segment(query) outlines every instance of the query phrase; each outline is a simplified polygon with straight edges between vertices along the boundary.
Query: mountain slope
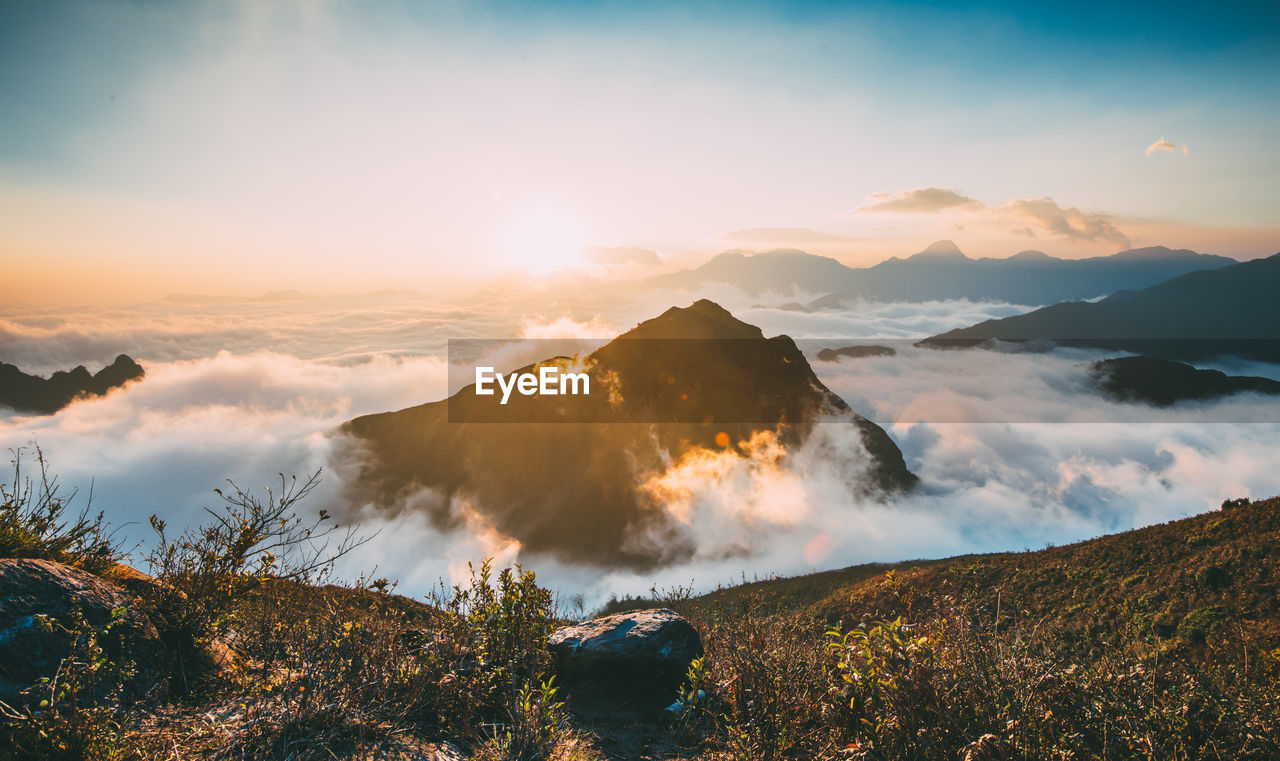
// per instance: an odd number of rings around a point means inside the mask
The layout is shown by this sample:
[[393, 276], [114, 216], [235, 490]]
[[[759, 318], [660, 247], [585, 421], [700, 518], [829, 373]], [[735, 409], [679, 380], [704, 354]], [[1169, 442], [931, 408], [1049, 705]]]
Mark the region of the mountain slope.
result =
[[1218, 269], [1191, 273], [1140, 291], [1122, 291], [1096, 303], [1076, 302], [1057, 304], [1014, 317], [988, 321], [928, 338], [923, 344], [936, 346], [972, 344], [987, 340], [1050, 340], [1065, 344], [1121, 349], [1177, 359], [1192, 359], [1229, 353], [1262, 359], [1280, 358], [1280, 303], [1280, 254]]
[[[691, 608], [702, 613], [738, 607], [749, 599], [761, 612], [804, 613], [826, 621], [851, 623], [906, 615], [915, 622], [943, 613], [944, 608], [968, 601], [982, 605], [984, 615], [994, 619], [998, 589], [1001, 601], [1001, 628], [1032, 624], [1053, 632], [1065, 658], [1076, 646], [1086, 651], [1138, 637], [1154, 636], [1192, 647], [1202, 644], [1206, 635], [1228, 627], [1257, 631], [1272, 648], [1280, 644], [1280, 497], [1254, 501], [1227, 501], [1221, 510], [1067, 545], [1028, 552], [998, 553], [886, 564], [868, 564], [802, 576], [753, 582], [716, 591], [691, 601]], [[887, 571], [893, 571], [893, 583], [886, 583]]]
[[994, 300], [1025, 304], [1048, 304], [1073, 299], [1092, 298], [1125, 289], [1140, 289], [1190, 272], [1232, 265], [1236, 260], [1184, 250], [1152, 247], [1121, 252], [1115, 255], [1078, 260], [1058, 259], [1037, 251], [1025, 251], [1004, 259], [970, 259], [952, 241], [939, 241], [907, 259], [892, 258], [868, 268], [850, 268], [833, 259], [795, 251], [780, 251], [758, 254], [724, 253], [699, 267], [649, 278], [643, 284], [653, 287], [693, 289], [707, 283], [729, 283], [752, 293], [771, 291], [782, 293], [803, 292], [829, 294], [809, 306], [823, 309], [860, 298], [879, 301], [920, 301], [950, 299]]
[[[818, 381], [801, 352], [787, 336], [765, 338], [759, 328], [743, 323], [712, 302], [702, 300], [685, 309], [673, 308], [631, 330], [590, 355], [583, 364], [593, 392], [585, 396], [511, 396], [505, 406], [494, 396], [478, 396], [472, 384], [448, 399], [399, 411], [359, 417], [343, 425], [342, 432], [353, 438], [353, 451], [364, 452], [357, 481], [358, 497], [384, 505], [407, 505], [426, 511], [440, 527], [479, 519], [531, 550], [600, 566], [652, 567], [690, 556], [697, 549], [687, 528], [672, 519], [647, 485], [688, 456], [704, 453], [750, 457], [763, 433], [789, 450], [803, 443], [821, 420], [832, 418], [855, 431], [866, 453], [845, 464], [851, 492], [867, 494], [911, 488], [915, 482], [895, 444], [881, 428], [859, 416]], [[562, 357], [539, 364], [565, 365]]]

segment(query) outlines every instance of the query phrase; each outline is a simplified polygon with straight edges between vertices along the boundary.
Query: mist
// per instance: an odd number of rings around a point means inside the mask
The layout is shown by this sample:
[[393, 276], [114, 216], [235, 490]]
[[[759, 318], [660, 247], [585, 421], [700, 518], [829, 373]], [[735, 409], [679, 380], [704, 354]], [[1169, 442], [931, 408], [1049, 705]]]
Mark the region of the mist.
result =
[[[945, 301], [923, 305], [861, 304], [849, 310], [807, 314], [754, 306], [761, 299], [726, 290], [709, 294], [745, 321], [799, 339], [821, 380], [860, 413], [885, 426], [922, 482], [916, 493], [883, 501], [856, 496], [847, 485], [860, 447], [849, 427], [820, 425], [799, 450], [782, 454], [765, 439], [745, 448], [746, 456], [724, 454], [682, 459], [643, 483], [696, 541], [691, 559], [648, 573], [579, 567], [529, 553], [460, 504], [455, 529], [434, 528], [424, 511], [344, 502], [352, 454], [338, 447], [332, 432], [357, 415], [403, 408], [442, 398], [448, 390], [446, 340], [451, 337], [608, 338], [693, 296], [658, 292], [634, 296], [616, 306], [562, 304], [547, 300], [428, 303], [415, 298], [323, 300], [265, 304], [157, 304], [72, 311], [0, 312], [0, 359], [38, 373], [85, 363], [91, 370], [123, 351], [141, 362], [148, 376], [102, 398], [77, 402], [51, 417], [0, 414], [0, 445], [9, 450], [39, 444], [62, 484], [92, 498], [129, 547], [146, 548], [146, 517], [155, 512], [175, 528], [197, 522], [227, 478], [250, 490], [266, 487], [286, 475], [324, 471], [321, 486], [301, 509], [328, 509], [374, 537], [339, 569], [347, 579], [365, 572], [400, 580], [399, 592], [416, 595], [465, 577], [467, 561], [522, 562], [563, 595], [582, 594], [590, 607], [618, 595], [691, 582], [700, 590], [754, 575], [801, 573], [868, 562], [1040, 548], [1197, 514], [1237, 496], [1264, 497], [1280, 492], [1272, 456], [1280, 441], [1274, 401], [1247, 395], [1163, 410], [1117, 403], [1083, 391], [1094, 352], [1060, 350], [1039, 354], [927, 351], [899, 343], [898, 357], [812, 362], [816, 350], [853, 340], [918, 338], [985, 319], [1024, 312], [1030, 306]], [[1222, 369], [1277, 378], [1277, 366], [1228, 362]]]

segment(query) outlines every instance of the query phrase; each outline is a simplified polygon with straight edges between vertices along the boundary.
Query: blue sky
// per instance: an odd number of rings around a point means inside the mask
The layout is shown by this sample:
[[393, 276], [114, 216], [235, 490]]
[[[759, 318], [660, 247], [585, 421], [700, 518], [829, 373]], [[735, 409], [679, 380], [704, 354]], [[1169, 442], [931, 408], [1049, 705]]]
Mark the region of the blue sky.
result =
[[[104, 282], [140, 295], [177, 290], [237, 290], [245, 279], [293, 278], [305, 288], [473, 280], [522, 269], [540, 273], [581, 266], [584, 246], [642, 247], [673, 265], [741, 244], [735, 230], [815, 229], [839, 239], [819, 251], [856, 264], [911, 252], [942, 236], [975, 255], [1005, 256], [1029, 247], [1064, 256], [1097, 255], [1128, 246], [1162, 244], [1251, 257], [1280, 250], [1280, 155], [1274, 139], [1280, 100], [1280, 4], [1022, 4], [670, 3], [110, 2], [0, 4], [0, 213], [9, 217], [0, 238], [0, 255], [19, 263], [11, 289], [81, 293]], [[870, 207], [929, 188], [949, 189], [973, 203], [887, 214]], [[781, 234], [754, 247], [799, 245]], [[84, 275], [83, 288], [68, 283], [68, 271]]]

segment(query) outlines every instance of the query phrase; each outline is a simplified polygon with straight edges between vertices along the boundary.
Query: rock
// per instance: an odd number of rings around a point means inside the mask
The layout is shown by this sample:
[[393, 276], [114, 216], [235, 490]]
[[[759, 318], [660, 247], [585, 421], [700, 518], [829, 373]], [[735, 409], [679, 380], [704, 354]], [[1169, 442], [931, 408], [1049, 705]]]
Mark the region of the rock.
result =
[[[155, 627], [140, 608], [140, 601], [107, 581], [82, 570], [51, 561], [32, 559], [0, 559], [0, 700], [16, 707], [24, 701], [21, 692], [39, 683], [42, 677], [53, 678], [70, 649], [72, 638], [68, 631], [76, 628], [73, 611], [79, 610], [86, 623], [100, 630], [112, 621], [114, 610], [125, 609], [101, 642], [108, 659], [133, 661], [136, 674], [125, 686], [124, 700], [132, 702], [164, 689], [165, 651]], [[53, 622], [52, 631], [40, 625], [37, 616], [45, 615]], [[94, 695], [103, 698], [110, 686], [103, 684]]]
[[691, 661], [703, 655], [703, 647], [698, 633], [689, 622], [671, 610], [659, 609], [617, 614], [558, 629], [548, 639], [548, 646], [556, 658], [557, 672], [571, 689], [584, 687], [647, 703], [659, 708], [668, 704], [686, 675]]
[[116, 563], [101, 576], [134, 595], [147, 599], [159, 599], [165, 595], [173, 593], [172, 586], [128, 565]]

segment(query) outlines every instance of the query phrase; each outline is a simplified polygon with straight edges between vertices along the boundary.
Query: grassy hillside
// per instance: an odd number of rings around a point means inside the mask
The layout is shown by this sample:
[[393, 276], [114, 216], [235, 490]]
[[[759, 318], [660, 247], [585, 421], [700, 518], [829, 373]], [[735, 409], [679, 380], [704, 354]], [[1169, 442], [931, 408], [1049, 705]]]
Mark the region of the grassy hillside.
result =
[[735, 586], [695, 598], [678, 589], [650, 601], [627, 600], [612, 607], [669, 606], [685, 614], [702, 633], [706, 656], [691, 663], [678, 710], [655, 716], [575, 703], [556, 681], [545, 638], [563, 620], [531, 571], [478, 565], [470, 583], [419, 601], [394, 595], [384, 579], [345, 587], [329, 583], [330, 556], [267, 550], [303, 546], [332, 530], [297, 520], [290, 507], [314, 486], [315, 478], [283, 487], [266, 502], [233, 488], [212, 523], [167, 538], [159, 521], [152, 580], [108, 564], [119, 556], [99, 523], [63, 519], [66, 503], [46, 488], [2, 492], [0, 557], [46, 559], [79, 566], [132, 590], [168, 650], [167, 690], [132, 704], [115, 688], [133, 677], [134, 664], [113, 661], [110, 629], [74, 619], [47, 622], [50, 634], [70, 642], [70, 653], [46, 680], [31, 685], [18, 705], [0, 704], [0, 759], [432, 759], [446, 742], [469, 758], [508, 761], [692, 758], [740, 761], [843, 759], [1280, 759], [1280, 499], [1236, 502], [1207, 514], [1059, 548], [853, 568]]
[[[1228, 626], [1280, 635], [1280, 497], [1234, 506], [1196, 516], [1069, 545], [1030, 552], [971, 555], [945, 559], [870, 564], [801, 576], [745, 583], [690, 600], [687, 609], [695, 616], [746, 603], [770, 613], [802, 613], [827, 623], [852, 625], [871, 617], [890, 618], [909, 613], [919, 618], [938, 614], [943, 600], [960, 597], [993, 610], [1000, 602], [1002, 625], [1038, 623], [1058, 631], [1064, 643], [1078, 642], [1084, 647], [1113, 644], [1122, 639], [1145, 636], [1200, 643], [1205, 630]], [[909, 598], [892, 590], [910, 590]], [[890, 571], [895, 583], [885, 583]]]
[[[671, 595], [651, 603], [674, 606], [695, 621], [706, 637], [709, 697], [705, 715], [731, 758], [993, 759], [998, 758], [1280, 758], [1280, 498], [1236, 502], [1219, 511], [1062, 547], [1030, 552], [964, 556], [940, 560], [865, 565], [803, 576], [747, 583], [694, 598]], [[646, 601], [628, 600], [610, 607], [644, 607]]]

